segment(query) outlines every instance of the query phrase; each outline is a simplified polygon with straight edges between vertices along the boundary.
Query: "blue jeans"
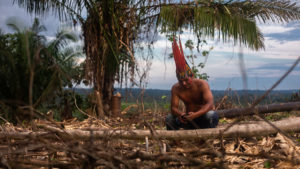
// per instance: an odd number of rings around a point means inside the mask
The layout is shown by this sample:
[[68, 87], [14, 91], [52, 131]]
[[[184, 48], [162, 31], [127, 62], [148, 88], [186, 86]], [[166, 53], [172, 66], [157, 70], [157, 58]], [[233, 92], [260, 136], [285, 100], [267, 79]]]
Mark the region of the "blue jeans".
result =
[[219, 118], [218, 114], [214, 111], [210, 111], [205, 114], [193, 120], [186, 123], [181, 123], [179, 119], [175, 116], [171, 114], [168, 115], [165, 120], [167, 130], [178, 130], [181, 128], [186, 129], [184, 130], [199, 129], [210, 128], [214, 128], [218, 125], [219, 119]]

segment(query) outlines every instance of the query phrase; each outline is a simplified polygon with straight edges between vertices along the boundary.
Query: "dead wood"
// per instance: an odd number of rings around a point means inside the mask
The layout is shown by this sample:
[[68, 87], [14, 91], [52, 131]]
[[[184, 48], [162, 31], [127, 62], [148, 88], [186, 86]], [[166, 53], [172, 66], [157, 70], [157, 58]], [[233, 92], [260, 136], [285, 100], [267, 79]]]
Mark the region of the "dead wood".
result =
[[27, 160], [29, 159], [23, 160], [17, 160], [15, 159], [11, 161], [8, 161], [9, 165], [13, 168], [33, 168], [33, 166], [37, 167], [41, 167], [50, 166], [60, 168], [75, 168], [75, 166], [74, 162], [52, 162], [50, 163], [45, 161], [37, 160]]
[[233, 118], [238, 116], [251, 115], [255, 114], [256, 112], [260, 114], [278, 112], [287, 111], [300, 110], [300, 102], [289, 102], [287, 103], [271, 104], [267, 105], [257, 106], [253, 111], [249, 111], [250, 108], [240, 108], [223, 110], [219, 110], [215, 111], [219, 114], [220, 117]]
[[[42, 136], [44, 137], [51, 137], [54, 131], [58, 135], [68, 137], [75, 139], [83, 140], [94, 139], [110, 138], [131, 139], [131, 140], [138, 139], [145, 139], [145, 137], [154, 138], [153, 134], [148, 130], [107, 130], [89, 131], [85, 131], [77, 129], [69, 130], [64, 130], [59, 129], [55, 130], [51, 130], [51, 132], [46, 131], [32, 132], [0, 132], [0, 138], [22, 139], [26, 138], [31, 137], [37, 138]], [[155, 137], [162, 139], [186, 139], [184, 140], [193, 139], [201, 139], [216, 138], [220, 137], [220, 133], [226, 128], [224, 127], [220, 128], [205, 129], [191, 130], [181, 130], [177, 131], [157, 130], [156, 131]], [[249, 124], [240, 124], [233, 126], [223, 134], [223, 137], [242, 137], [263, 136], [279, 132], [275, 128], [264, 122], [260, 121]], [[273, 122], [273, 124], [280, 129], [285, 132], [300, 132], [300, 116], [295, 118], [289, 118], [279, 121]]]

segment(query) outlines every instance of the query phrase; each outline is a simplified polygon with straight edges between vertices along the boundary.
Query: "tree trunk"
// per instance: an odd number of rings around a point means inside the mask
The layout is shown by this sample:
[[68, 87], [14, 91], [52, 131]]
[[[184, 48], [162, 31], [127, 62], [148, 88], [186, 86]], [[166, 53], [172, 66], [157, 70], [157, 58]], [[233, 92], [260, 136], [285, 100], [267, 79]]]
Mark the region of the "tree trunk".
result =
[[245, 115], [252, 115], [256, 113], [254, 112], [263, 113], [269, 113], [285, 111], [300, 110], [300, 102], [289, 102], [287, 103], [283, 103], [266, 105], [258, 106], [252, 111], [247, 108], [240, 108], [223, 110], [219, 110], [215, 111], [219, 114], [219, 117], [233, 118], [238, 116]]
[[103, 109], [102, 98], [101, 100], [102, 97], [100, 93], [101, 92], [99, 92], [95, 90], [94, 93], [95, 91], [96, 103], [97, 113], [98, 117], [103, 118], [104, 118], [104, 113]]
[[[89, 131], [76, 129], [70, 130], [62, 130], [54, 127], [44, 126], [49, 132], [0, 132], [0, 139], [7, 138], [16, 139], [20, 139], [28, 137], [41, 137], [45, 138], [50, 137], [57, 137], [51, 133], [55, 133], [62, 137], [70, 138], [70, 135], [73, 139], [88, 140], [92, 137], [94, 139], [111, 138], [121, 139], [142, 140], [146, 137], [150, 138], [169, 139], [185, 140], [200, 139], [206, 139], [219, 138], [221, 132], [227, 127], [214, 128], [208, 129], [186, 130], [169, 131], [167, 130], [157, 130], [153, 132], [146, 130], [118, 130], [114, 129], [110, 130], [104, 130], [94, 129], [94, 132]], [[222, 135], [224, 138], [235, 137], [244, 137], [263, 136], [277, 133], [278, 131], [268, 124], [262, 121], [249, 124], [238, 124], [233, 126]], [[295, 118], [290, 118], [279, 121], [273, 122], [273, 124], [285, 132], [300, 132], [300, 116]]]
[[34, 67], [30, 67], [30, 69], [29, 67], [30, 71], [29, 86], [29, 98], [30, 114], [30, 120], [32, 120], [33, 116], [33, 112], [34, 114], [33, 109], [33, 91], [34, 75]]
[[102, 91], [103, 95], [102, 99], [103, 97], [104, 110], [105, 114], [109, 116], [111, 115], [111, 103], [113, 94], [113, 90], [114, 82], [115, 73], [111, 72], [107, 72], [107, 70], [104, 78], [105, 79], [104, 81]]
[[113, 21], [114, 19], [111, 13], [114, 11], [110, 8], [114, 5], [112, 1], [102, 1], [97, 4], [98, 10], [92, 9], [88, 9], [89, 14], [87, 19], [83, 25], [83, 33], [85, 45], [86, 55], [86, 71], [87, 77], [93, 84], [96, 91], [97, 101], [97, 114], [102, 116], [104, 111], [108, 115], [110, 115], [110, 105], [112, 97], [113, 88], [115, 75], [119, 67], [119, 62], [118, 58], [119, 48], [118, 44], [119, 42], [119, 37], [117, 36]]
[[73, 118], [71, 109], [70, 108], [70, 104], [68, 98], [68, 97], [65, 93], [63, 96], [63, 101], [64, 103], [63, 108], [60, 114], [61, 114], [61, 118], [64, 120], [68, 120]]

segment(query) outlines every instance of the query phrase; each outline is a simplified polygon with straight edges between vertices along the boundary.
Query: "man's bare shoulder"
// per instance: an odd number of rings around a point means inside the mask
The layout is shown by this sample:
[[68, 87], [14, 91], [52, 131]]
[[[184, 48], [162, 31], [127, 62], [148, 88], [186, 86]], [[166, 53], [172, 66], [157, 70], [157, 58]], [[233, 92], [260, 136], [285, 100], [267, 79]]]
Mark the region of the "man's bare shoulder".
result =
[[198, 85], [197, 86], [202, 88], [203, 87], [207, 87], [208, 85], [207, 81], [200, 79], [198, 79], [194, 78], [194, 83]]
[[171, 92], [177, 91], [180, 86], [180, 84], [178, 82], [173, 85], [171, 90], [173, 91]]

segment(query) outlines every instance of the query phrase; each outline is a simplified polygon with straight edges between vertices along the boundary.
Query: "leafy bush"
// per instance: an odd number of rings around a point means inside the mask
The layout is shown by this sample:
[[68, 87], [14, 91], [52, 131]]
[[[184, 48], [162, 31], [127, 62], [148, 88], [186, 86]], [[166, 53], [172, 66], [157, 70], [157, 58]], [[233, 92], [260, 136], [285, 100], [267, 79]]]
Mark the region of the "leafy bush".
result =
[[65, 31], [58, 32], [56, 38], [49, 43], [44, 36], [39, 33], [47, 29], [39, 23], [38, 19], [36, 19], [31, 27], [23, 30], [12, 21], [7, 24], [16, 31], [16, 33], [10, 34], [0, 34], [0, 80], [0, 107], [0, 112], [2, 112], [3, 117], [15, 123], [19, 120], [20, 122], [31, 117], [28, 115], [33, 113], [33, 109], [35, 109], [42, 106], [42, 104], [55, 99], [57, 94], [62, 92], [64, 87], [73, 83], [81, 73], [81, 71], [76, 64], [74, 57], [79, 56], [81, 52], [77, 52], [66, 46], [71, 42], [74, 42], [78, 39], [73, 34]]

